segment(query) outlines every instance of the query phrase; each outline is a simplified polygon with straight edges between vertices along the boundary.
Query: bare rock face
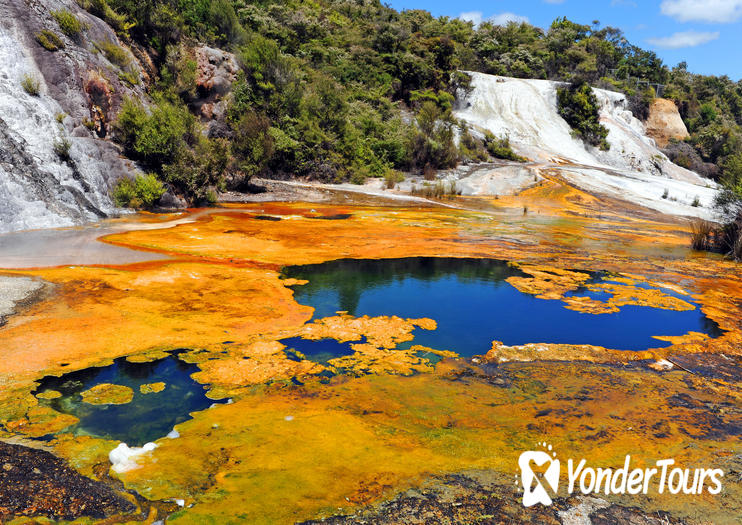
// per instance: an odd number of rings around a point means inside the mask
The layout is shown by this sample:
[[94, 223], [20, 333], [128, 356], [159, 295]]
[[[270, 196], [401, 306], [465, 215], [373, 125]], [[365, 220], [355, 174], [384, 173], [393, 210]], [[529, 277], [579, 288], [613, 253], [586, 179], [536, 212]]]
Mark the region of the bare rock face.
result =
[[197, 75], [196, 82], [198, 98], [192, 105], [205, 121], [209, 121], [210, 135], [212, 135], [211, 128], [218, 122], [224, 120], [227, 108], [226, 97], [231, 92], [233, 83], [236, 79], [239, 67], [233, 54], [206, 46], [202, 46], [195, 49], [197, 65]]
[[[74, 225], [108, 216], [116, 211], [109, 196], [110, 189], [115, 181], [136, 171], [136, 166], [121, 157], [118, 147], [104, 138], [108, 136], [124, 98], [130, 96], [140, 100], [147, 100], [142, 82], [149, 77], [134, 54], [125, 46], [106, 23], [83, 10], [72, 0], [0, 0], [0, 114], [0, 233], [15, 230]], [[70, 11], [81, 23], [83, 28], [80, 34], [72, 38], [64, 34], [52, 13], [58, 10]], [[38, 86], [38, 93], [30, 93], [22, 87], [25, 79], [32, 79]], [[116, 46], [121, 52], [111, 62], [102, 48]], [[41, 33], [54, 34], [56, 46], [42, 45]]]
[[654, 139], [659, 148], [665, 148], [669, 143], [670, 139], [682, 140], [690, 136], [688, 131], [673, 101], [667, 99], [657, 98], [652, 102], [649, 112], [649, 116], [645, 124], [646, 128], [646, 134]]

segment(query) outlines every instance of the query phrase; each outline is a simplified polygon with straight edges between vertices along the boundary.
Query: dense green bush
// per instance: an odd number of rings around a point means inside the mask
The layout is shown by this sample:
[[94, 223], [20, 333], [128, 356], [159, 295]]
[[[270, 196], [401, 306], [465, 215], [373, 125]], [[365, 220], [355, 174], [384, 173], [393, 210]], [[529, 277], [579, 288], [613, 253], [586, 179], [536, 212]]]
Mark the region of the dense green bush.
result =
[[184, 105], [176, 99], [159, 93], [154, 98], [154, 104], [148, 109], [130, 98], [124, 101], [115, 126], [118, 140], [122, 143], [128, 155], [141, 161], [164, 180], [170, 183], [192, 202], [202, 202], [217, 189], [223, 189], [227, 174], [233, 163], [230, 142], [226, 139], [211, 139], [204, 136], [198, 128], [195, 119]]
[[163, 96], [156, 96], [154, 105], [148, 110], [138, 102], [131, 99], [126, 99], [123, 104], [115, 127], [118, 134], [119, 139], [123, 144], [127, 153], [132, 157], [143, 161], [149, 167], [159, 171], [163, 165], [172, 162], [193, 139], [195, 132], [195, 119], [184, 106], [168, 99]]
[[410, 133], [409, 146], [410, 167], [431, 177], [435, 170], [455, 167], [458, 162], [458, 150], [454, 141], [454, 121], [450, 109], [444, 110], [432, 101], [428, 100], [421, 105], [416, 118], [418, 129]]
[[63, 41], [57, 34], [50, 30], [45, 29], [36, 34], [36, 39], [39, 44], [46, 49], [53, 52], [66, 47]]
[[134, 180], [126, 177], [119, 180], [113, 190], [112, 195], [116, 205], [122, 207], [142, 208], [147, 209], [153, 207], [165, 192], [165, 188], [155, 175], [151, 174], [137, 175]]
[[57, 22], [63, 33], [74, 40], [79, 40], [82, 34], [82, 31], [88, 27], [79, 20], [71, 11], [64, 9], [59, 9], [61, 10], [52, 11], [51, 14]]
[[608, 130], [600, 124], [598, 102], [589, 84], [584, 81], [577, 81], [567, 87], [559, 88], [557, 92], [559, 114], [570, 126], [573, 130], [574, 134], [590, 145], [598, 147], [602, 150], [608, 150], [610, 146], [607, 141]]
[[230, 143], [225, 139], [209, 139], [200, 135], [195, 138], [194, 147], [184, 147], [179, 149], [174, 159], [170, 163], [163, 165], [163, 176], [166, 181], [172, 184], [194, 203], [210, 203], [214, 201], [215, 189], [224, 190], [225, 177], [232, 161]]
[[[77, 0], [77, 3], [84, 9], [105, 21], [116, 31], [118, 35], [125, 38], [129, 38], [128, 30], [132, 28], [137, 23], [128, 21], [126, 15], [120, 14], [110, 7], [107, 0]], [[146, 5], [141, 6], [142, 11], [145, 11]]]
[[104, 54], [105, 57], [113, 64], [122, 69], [126, 69], [131, 63], [131, 57], [127, 51], [115, 43], [108, 41], [95, 42], [95, 47]]
[[274, 138], [270, 132], [270, 122], [266, 116], [246, 112], [235, 124], [234, 137], [232, 143], [232, 151], [235, 157], [242, 177], [238, 185], [244, 185], [254, 176], [261, 174], [269, 163], [274, 153]]
[[167, 57], [161, 69], [161, 77], [160, 81], [162, 86], [173, 91], [185, 101], [193, 100], [196, 96], [197, 62], [194, 49], [184, 43], [177, 45], [171, 45], [167, 47]]
[[494, 158], [509, 160], [517, 162], [527, 162], [529, 159], [516, 154], [511, 147], [509, 137], [506, 136], [501, 138], [495, 137], [490, 131], [486, 132], [484, 142], [487, 150]]
[[40, 96], [41, 86], [39, 79], [34, 76], [30, 74], [25, 74], [21, 80], [21, 86], [25, 92], [32, 96]]
[[53, 147], [55, 153], [62, 161], [66, 162], [71, 159], [70, 155], [71, 143], [67, 138], [63, 138], [54, 142]]

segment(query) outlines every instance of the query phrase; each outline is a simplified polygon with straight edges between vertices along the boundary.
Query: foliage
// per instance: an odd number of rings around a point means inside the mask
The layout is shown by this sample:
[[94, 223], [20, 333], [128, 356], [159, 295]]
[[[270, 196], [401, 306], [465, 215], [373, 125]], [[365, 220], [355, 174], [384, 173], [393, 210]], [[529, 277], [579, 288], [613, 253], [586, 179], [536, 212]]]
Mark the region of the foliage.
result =
[[63, 33], [74, 40], [79, 40], [84, 29], [87, 29], [87, 26], [81, 22], [72, 12], [66, 9], [61, 9], [59, 10], [51, 11], [51, 14], [58, 24]]
[[607, 150], [611, 147], [606, 140], [609, 131], [600, 124], [598, 102], [589, 84], [583, 80], [575, 82], [566, 87], [557, 89], [558, 109], [559, 113], [570, 126], [575, 134], [590, 145], [598, 147], [602, 150]]
[[124, 49], [115, 43], [108, 41], [99, 41], [95, 43], [95, 47], [102, 52], [107, 59], [113, 64], [122, 69], [127, 68], [131, 63], [131, 59], [129, 53]]
[[215, 198], [214, 188], [224, 189], [224, 180], [231, 161], [230, 143], [225, 139], [209, 139], [200, 135], [196, 137], [194, 147], [185, 147], [178, 149], [176, 156], [171, 162], [163, 166], [163, 176], [166, 181], [171, 183], [178, 188], [190, 199], [194, 202], [214, 202]]
[[195, 119], [185, 107], [162, 96], [157, 96], [153, 106], [148, 110], [138, 102], [127, 98], [122, 105], [116, 125], [116, 129], [127, 153], [132, 157], [142, 161], [149, 167], [158, 171], [162, 169], [163, 165], [172, 162], [181, 154], [181, 150], [187, 147], [187, 143], [193, 140]]
[[466, 126], [462, 125], [459, 142], [459, 149], [460, 159], [463, 161], [477, 161], [481, 162], [489, 160], [488, 150], [483, 142], [474, 138], [471, 134]]
[[509, 137], [497, 138], [490, 132], [485, 133], [485, 146], [487, 150], [492, 156], [496, 158], [509, 160], [517, 162], [527, 162], [528, 159], [517, 154], [511, 150]]
[[263, 172], [273, 156], [274, 150], [274, 139], [270, 132], [270, 120], [265, 116], [252, 113], [245, 113], [235, 124], [234, 138], [232, 142], [232, 149], [242, 176], [241, 184], [246, 184], [250, 178]]
[[[654, 53], [632, 45], [618, 28], [579, 24], [560, 17], [544, 30], [526, 23], [512, 23], [502, 26], [486, 21], [478, 25], [413, 9], [399, 12], [378, 1], [320, 0], [78, 0], [81, 6], [112, 25], [123, 41], [149, 50], [159, 77], [154, 84], [156, 103], [152, 111], [125, 111], [119, 125], [125, 150], [163, 178], [166, 171], [193, 196], [204, 198], [222, 183], [240, 187], [253, 176], [281, 177], [298, 176], [330, 181], [384, 177], [396, 170], [434, 171], [464, 161], [481, 161], [491, 156], [521, 161], [510, 149], [506, 138], [475, 138], [450, 116], [455, 97], [470, 90], [468, 70], [518, 77], [551, 79], [573, 83], [560, 97], [565, 118], [587, 143], [606, 148], [606, 131], [597, 120], [597, 107], [589, 85], [625, 92], [631, 110], [639, 119], [647, 117], [649, 105], [657, 93], [648, 83], [665, 84], [664, 95], [675, 102], [692, 136], [671, 157], [704, 174], [722, 176], [720, 165], [742, 148], [742, 86], [725, 77], [693, 76], [682, 63], [671, 70]], [[241, 67], [230, 98], [226, 121], [219, 123], [220, 150], [226, 161], [210, 166], [200, 160], [189, 162], [195, 151], [216, 147], [188, 115], [187, 107], [197, 99], [195, 41], [234, 52]], [[139, 78], [124, 70], [119, 77], [131, 84]], [[133, 120], [147, 125], [144, 132], [131, 132]], [[175, 165], [182, 165], [190, 175], [176, 178]], [[195, 188], [196, 181], [208, 181], [208, 188]]]
[[114, 188], [112, 194], [114, 202], [117, 206], [123, 207], [142, 208], [147, 209], [153, 207], [156, 202], [160, 199], [165, 192], [165, 188], [153, 173], [145, 175], [137, 175], [134, 180], [126, 177], [120, 179]]
[[436, 184], [425, 183], [420, 187], [414, 186], [411, 191], [411, 194], [428, 198], [440, 199], [449, 198], [462, 194], [461, 190], [459, 190], [455, 181], [449, 181], [447, 184], [440, 180], [435, 183]]
[[39, 79], [34, 76], [30, 74], [25, 74], [21, 80], [21, 86], [25, 92], [32, 96], [40, 96], [41, 87]]
[[395, 170], [391, 170], [384, 176], [385, 184], [385, 189], [394, 189], [398, 183], [402, 183], [405, 179], [404, 175], [400, 172]]
[[46, 49], [53, 52], [66, 47], [62, 39], [54, 32], [47, 29], [45, 29], [36, 34], [36, 39], [39, 44]]
[[140, 77], [138, 72], [134, 69], [128, 69], [130, 70], [123, 71], [118, 74], [119, 79], [131, 86], [137, 86], [140, 82]]
[[194, 49], [183, 43], [168, 46], [166, 59], [161, 69], [161, 83], [164, 87], [168, 88], [177, 94], [184, 100], [188, 101], [196, 97], [196, 83], [197, 63]]
[[[103, 20], [114, 29], [119, 36], [128, 39], [129, 37], [129, 30], [137, 23], [128, 21], [126, 16], [118, 13], [108, 4], [107, 0], [77, 0], [78, 5]], [[140, 7], [145, 9], [145, 6]]]
[[411, 133], [408, 145], [410, 160], [410, 167], [430, 176], [438, 169], [455, 167], [458, 161], [458, 153], [454, 140], [454, 123], [450, 109], [443, 109], [432, 101], [428, 100], [421, 105], [416, 117], [417, 129]]
[[53, 147], [55, 154], [63, 161], [68, 161], [71, 159], [70, 155], [71, 143], [68, 139], [64, 138], [54, 142]]

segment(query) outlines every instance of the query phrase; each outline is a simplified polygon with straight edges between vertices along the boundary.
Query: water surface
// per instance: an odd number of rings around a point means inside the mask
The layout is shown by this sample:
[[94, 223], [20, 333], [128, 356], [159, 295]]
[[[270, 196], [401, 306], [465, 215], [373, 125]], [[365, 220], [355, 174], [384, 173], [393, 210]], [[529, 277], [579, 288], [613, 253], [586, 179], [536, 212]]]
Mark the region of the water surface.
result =
[[[130, 445], [140, 446], [145, 443], [165, 436], [172, 430], [173, 426], [190, 418], [189, 413], [207, 408], [214, 402], [206, 397], [204, 387], [191, 378], [190, 374], [199, 371], [197, 365], [186, 363], [172, 356], [146, 363], [130, 363], [124, 358], [116, 359], [112, 365], [104, 367], [95, 367], [69, 373], [59, 377], [49, 376], [43, 378], [34, 394], [54, 390], [61, 393], [62, 397], [49, 400], [40, 399], [39, 402], [61, 412], [76, 416], [81, 420], [66, 431], [81, 435], [86, 434], [123, 441]], [[135, 395], [130, 403], [119, 405], [93, 405], [82, 401], [81, 393], [97, 385], [105, 383], [123, 385], [132, 389]], [[162, 392], [142, 394], [139, 386], [156, 382], [166, 382], [165, 388]]]
[[[681, 312], [641, 306], [625, 306], [616, 314], [588, 314], [567, 309], [562, 301], [541, 299], [521, 292], [505, 281], [510, 276], [528, 276], [502, 260], [419, 257], [415, 258], [370, 260], [346, 259], [311, 265], [285, 267], [285, 277], [309, 280], [308, 284], [293, 287], [298, 302], [315, 308], [315, 319], [334, 315], [338, 311], [345, 311], [354, 316], [395, 315], [406, 318], [432, 317], [439, 324], [436, 331], [416, 330], [414, 343], [442, 350], [451, 350], [466, 356], [487, 353], [494, 339], [509, 345], [538, 343], [589, 344], [624, 350], [639, 350], [669, 346], [667, 342], [657, 340], [652, 336], [679, 336], [691, 331], [703, 332], [715, 337], [722, 334], [716, 323], [707, 318], [698, 308]], [[608, 294], [581, 289], [570, 293], [605, 300]], [[611, 281], [608, 274], [592, 273], [592, 282]], [[663, 289], [669, 295], [676, 294]]]

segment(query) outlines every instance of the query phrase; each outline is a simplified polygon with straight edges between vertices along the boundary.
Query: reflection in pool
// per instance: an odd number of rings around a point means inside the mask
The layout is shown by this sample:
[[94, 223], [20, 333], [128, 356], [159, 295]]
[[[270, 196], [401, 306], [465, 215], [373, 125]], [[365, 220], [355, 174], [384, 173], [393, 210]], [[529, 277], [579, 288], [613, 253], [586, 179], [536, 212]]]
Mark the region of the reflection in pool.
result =
[[[39, 399], [39, 402], [61, 412], [74, 415], [81, 420], [67, 431], [82, 435], [86, 434], [123, 441], [132, 446], [140, 446], [147, 442], [163, 437], [171, 431], [173, 426], [190, 418], [189, 413], [207, 408], [214, 402], [206, 397], [204, 387], [192, 379], [189, 375], [199, 370], [196, 365], [186, 363], [172, 356], [145, 363], [132, 363], [123, 358], [116, 359], [111, 366], [98, 367], [72, 372], [59, 377], [47, 376], [40, 381], [40, 386], [33, 394], [56, 390], [63, 395], [54, 399]], [[130, 387], [134, 394], [131, 402], [119, 405], [109, 404], [95, 405], [83, 402], [81, 393], [97, 385], [106, 383]], [[141, 393], [140, 386], [164, 381], [166, 387], [160, 392]]]
[[[395, 315], [406, 318], [429, 317], [438, 322], [436, 331], [416, 330], [413, 343], [443, 350], [451, 350], [466, 356], [487, 353], [494, 339], [509, 345], [538, 343], [589, 344], [624, 350], [639, 350], [669, 346], [668, 342], [657, 340], [651, 336], [680, 336], [694, 330], [716, 337], [721, 334], [719, 327], [697, 308], [687, 311], [674, 311], [642, 306], [623, 306], [618, 313], [596, 315], [567, 309], [562, 301], [542, 299], [520, 292], [504, 280], [512, 276], [527, 276], [523, 272], [500, 260], [420, 257], [416, 258], [373, 260], [347, 259], [312, 265], [286, 267], [283, 272], [286, 277], [308, 280], [309, 284], [293, 286], [297, 302], [315, 307], [315, 319], [334, 315], [338, 311], [345, 311], [354, 316]], [[578, 289], [572, 295], [590, 295], [598, 300], [608, 296]], [[594, 281], [611, 278], [595, 272], [591, 276]], [[676, 295], [673, 291], [662, 289], [665, 294]]]
[[341, 342], [331, 339], [309, 340], [298, 337], [282, 339], [280, 342], [286, 346], [286, 354], [291, 359], [301, 360], [302, 357], [312, 361], [325, 364], [329, 360], [338, 357], [352, 355], [354, 352], [352, 345], [358, 343], [363, 343], [364, 340]]

